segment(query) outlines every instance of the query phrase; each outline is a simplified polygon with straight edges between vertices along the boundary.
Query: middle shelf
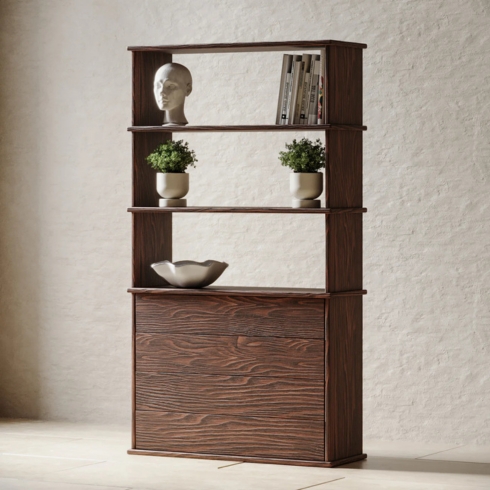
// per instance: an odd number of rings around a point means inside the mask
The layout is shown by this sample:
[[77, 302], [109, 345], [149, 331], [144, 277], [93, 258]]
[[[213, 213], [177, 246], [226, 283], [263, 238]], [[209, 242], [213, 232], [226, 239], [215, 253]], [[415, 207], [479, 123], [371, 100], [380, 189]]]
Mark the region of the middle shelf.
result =
[[187, 213], [258, 213], [281, 214], [323, 214], [327, 215], [336, 214], [355, 214], [367, 212], [367, 208], [300, 208], [278, 207], [255, 207], [233, 206], [228, 207], [216, 206], [207, 207], [195, 206], [193, 207], [132, 207], [128, 208], [128, 212], [135, 213], [170, 213], [174, 212]]
[[178, 126], [174, 125], [146, 126], [131, 126], [127, 130], [134, 133], [147, 133], [151, 132], [155, 133], [192, 132], [255, 132], [288, 131], [363, 131], [368, 130], [366, 126], [355, 124], [332, 124], [310, 125], [302, 125], [298, 124], [292, 125], [263, 125], [198, 125]]

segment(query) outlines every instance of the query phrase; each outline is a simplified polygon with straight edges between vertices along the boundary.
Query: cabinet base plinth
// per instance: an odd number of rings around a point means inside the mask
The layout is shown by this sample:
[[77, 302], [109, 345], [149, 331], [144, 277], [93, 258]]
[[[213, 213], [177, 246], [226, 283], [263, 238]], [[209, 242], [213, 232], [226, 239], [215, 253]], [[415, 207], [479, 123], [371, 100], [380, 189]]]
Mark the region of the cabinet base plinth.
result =
[[146, 450], [130, 449], [126, 452], [131, 455], [142, 455], [168, 457], [176, 457], [233, 461], [253, 463], [275, 464], [305, 466], [309, 466], [331, 468], [359, 461], [363, 460], [367, 458], [367, 454], [362, 454], [334, 461], [316, 461], [300, 460], [282, 459], [236, 456], [207, 454], [189, 453]]

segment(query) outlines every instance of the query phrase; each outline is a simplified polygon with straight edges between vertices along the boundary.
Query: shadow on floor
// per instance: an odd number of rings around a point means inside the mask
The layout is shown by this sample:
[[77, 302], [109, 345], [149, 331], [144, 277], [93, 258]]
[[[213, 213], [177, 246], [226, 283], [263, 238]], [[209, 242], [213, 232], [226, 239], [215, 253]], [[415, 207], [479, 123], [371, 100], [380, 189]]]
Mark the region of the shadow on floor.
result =
[[343, 469], [352, 469], [380, 471], [409, 472], [432, 473], [459, 474], [486, 475], [490, 475], [490, 464], [482, 463], [473, 463], [453, 461], [442, 461], [426, 459], [410, 459], [370, 456], [366, 460], [342, 466]]

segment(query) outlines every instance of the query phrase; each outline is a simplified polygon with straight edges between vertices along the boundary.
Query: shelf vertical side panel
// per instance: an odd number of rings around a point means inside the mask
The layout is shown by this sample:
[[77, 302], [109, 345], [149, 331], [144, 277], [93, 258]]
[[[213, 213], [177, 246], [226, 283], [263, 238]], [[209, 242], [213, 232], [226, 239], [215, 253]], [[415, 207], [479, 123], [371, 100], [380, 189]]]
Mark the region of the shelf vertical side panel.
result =
[[[326, 312], [326, 376], [325, 407], [326, 413], [325, 460], [331, 462], [362, 455], [362, 297], [331, 297]], [[362, 49], [337, 46], [327, 46], [326, 69], [326, 122], [330, 124], [353, 124], [362, 125]], [[362, 132], [348, 131], [326, 131], [325, 138], [327, 156], [325, 178], [326, 207], [362, 207], [363, 198], [362, 187]], [[362, 215], [348, 216], [326, 215], [326, 292], [338, 292], [362, 289]]]
[[172, 55], [164, 52], [133, 52], [133, 90], [132, 123], [133, 126], [150, 126], [161, 125], [163, 121], [163, 112], [159, 110], [154, 97], [153, 90], [153, 83], [155, 74], [159, 67], [167, 63], [172, 62]]
[[152, 263], [165, 260], [172, 260], [172, 213], [152, 214], [141, 213], [133, 215], [133, 287], [160, 287], [169, 286], [168, 282], [158, 275], [151, 267]]
[[156, 171], [150, 167], [146, 161], [146, 157], [159, 145], [172, 138], [172, 133], [133, 133], [133, 194], [132, 199], [133, 207], [154, 207], [158, 206], [159, 196], [156, 189]]
[[352, 296], [348, 297], [332, 297], [328, 302], [326, 329], [326, 371], [325, 375], [326, 417], [325, 460], [332, 462], [362, 454], [362, 317], [362, 296]]
[[326, 122], [332, 124], [355, 124], [362, 125], [362, 100], [363, 96], [362, 87], [362, 62], [363, 50], [356, 48], [336, 46], [327, 46], [326, 69], [326, 76], [327, 80], [325, 84], [327, 117]]

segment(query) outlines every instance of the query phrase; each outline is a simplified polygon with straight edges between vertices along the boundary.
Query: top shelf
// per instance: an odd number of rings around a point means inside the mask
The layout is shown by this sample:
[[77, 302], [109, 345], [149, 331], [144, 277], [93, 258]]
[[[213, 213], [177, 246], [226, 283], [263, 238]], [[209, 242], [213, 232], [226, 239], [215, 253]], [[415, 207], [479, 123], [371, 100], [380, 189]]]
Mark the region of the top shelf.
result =
[[314, 41], [295, 41], [273, 42], [247, 43], [232, 43], [210, 44], [180, 45], [142, 46], [129, 46], [128, 51], [158, 51], [173, 54], [193, 54], [216, 53], [258, 52], [289, 51], [318, 50], [331, 45], [352, 48], [363, 49], [367, 48], [367, 44], [340, 41], [334, 40], [318, 40]]

